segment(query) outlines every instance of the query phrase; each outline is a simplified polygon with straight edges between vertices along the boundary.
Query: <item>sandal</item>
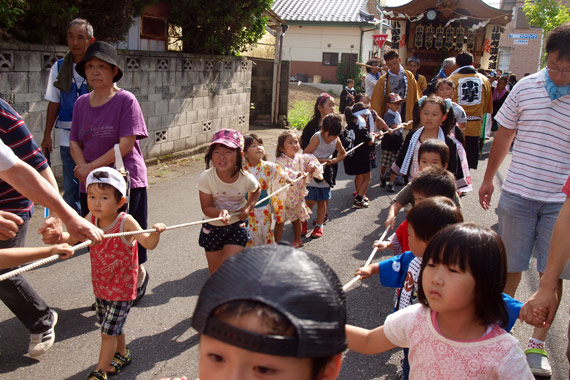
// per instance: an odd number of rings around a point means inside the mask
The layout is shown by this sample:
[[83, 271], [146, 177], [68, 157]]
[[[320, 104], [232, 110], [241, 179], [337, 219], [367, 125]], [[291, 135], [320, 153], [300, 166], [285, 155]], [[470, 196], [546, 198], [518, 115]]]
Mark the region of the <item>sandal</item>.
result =
[[98, 370], [96, 371], [94, 371], [89, 374], [88, 380], [107, 380], [107, 376], [100, 371]]
[[119, 374], [124, 367], [128, 366], [131, 362], [131, 354], [129, 349], [127, 347], [127, 354], [124, 356], [122, 355], [118, 352], [116, 352], [110, 364], [109, 369], [113, 367], [113, 371], [107, 371], [107, 375], [109, 376], [113, 376]]

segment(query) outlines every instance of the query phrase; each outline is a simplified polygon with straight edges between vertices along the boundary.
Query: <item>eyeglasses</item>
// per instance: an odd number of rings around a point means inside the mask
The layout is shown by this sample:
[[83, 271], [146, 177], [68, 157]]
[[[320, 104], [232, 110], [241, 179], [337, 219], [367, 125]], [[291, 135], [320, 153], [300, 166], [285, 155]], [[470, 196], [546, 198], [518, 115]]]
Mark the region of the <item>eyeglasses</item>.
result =
[[565, 70], [550, 68], [547, 65], [546, 69], [547, 69], [549, 73], [558, 74], [562, 75], [563, 76], [570, 77], [570, 70]]

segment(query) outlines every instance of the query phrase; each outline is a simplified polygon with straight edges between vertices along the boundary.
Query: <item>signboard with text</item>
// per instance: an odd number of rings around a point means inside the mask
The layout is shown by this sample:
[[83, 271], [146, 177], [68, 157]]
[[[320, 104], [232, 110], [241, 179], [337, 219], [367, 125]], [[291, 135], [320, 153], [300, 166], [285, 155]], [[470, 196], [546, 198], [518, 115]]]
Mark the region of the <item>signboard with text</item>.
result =
[[378, 46], [381, 49], [386, 41], [388, 36], [387, 34], [378, 34], [372, 36], [375, 42]]
[[528, 43], [529, 41], [525, 39], [515, 39], [514, 41], [513, 39], [513, 44], [516, 45], [528, 45]]
[[509, 39], [537, 39], [539, 35], [535, 34], [522, 34], [518, 33], [516, 34], [509, 34]]

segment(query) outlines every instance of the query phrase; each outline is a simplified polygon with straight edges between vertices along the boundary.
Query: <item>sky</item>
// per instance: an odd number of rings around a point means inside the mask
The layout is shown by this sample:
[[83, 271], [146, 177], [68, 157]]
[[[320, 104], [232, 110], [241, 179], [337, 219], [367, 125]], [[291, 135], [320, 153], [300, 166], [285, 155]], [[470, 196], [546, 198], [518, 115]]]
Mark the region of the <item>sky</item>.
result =
[[[386, 0], [386, 5], [392, 7], [402, 5], [407, 3], [411, 1], [412, 0]], [[494, 7], [499, 8], [500, 2], [500, 0], [482, 0], [489, 5]]]

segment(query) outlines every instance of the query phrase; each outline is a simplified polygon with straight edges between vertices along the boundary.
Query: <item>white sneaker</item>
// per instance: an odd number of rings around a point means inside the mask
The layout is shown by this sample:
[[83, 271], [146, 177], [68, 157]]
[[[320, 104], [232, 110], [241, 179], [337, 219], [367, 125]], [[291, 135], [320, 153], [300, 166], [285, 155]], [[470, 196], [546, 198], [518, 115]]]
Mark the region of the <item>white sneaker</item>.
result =
[[55, 339], [55, 335], [54, 328], [58, 321], [58, 315], [56, 311], [51, 310], [53, 317], [53, 323], [50, 329], [42, 333], [36, 334], [31, 334], [30, 337], [29, 351], [28, 352], [31, 357], [36, 357], [42, 355], [47, 352], [47, 350], [53, 346]]
[[543, 377], [552, 377], [552, 372], [550, 364], [548, 360], [548, 353], [543, 349], [526, 349], [525, 352], [528, 363], [533, 375]]

